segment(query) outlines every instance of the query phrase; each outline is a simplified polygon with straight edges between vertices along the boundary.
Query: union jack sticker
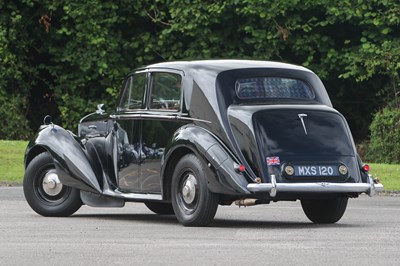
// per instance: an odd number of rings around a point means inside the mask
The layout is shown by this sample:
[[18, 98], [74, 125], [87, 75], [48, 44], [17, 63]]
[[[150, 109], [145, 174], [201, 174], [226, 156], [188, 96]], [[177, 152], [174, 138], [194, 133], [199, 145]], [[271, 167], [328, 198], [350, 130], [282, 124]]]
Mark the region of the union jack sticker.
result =
[[280, 165], [280, 158], [278, 156], [275, 156], [271, 157], [266, 157], [266, 162], [268, 166], [273, 166]]

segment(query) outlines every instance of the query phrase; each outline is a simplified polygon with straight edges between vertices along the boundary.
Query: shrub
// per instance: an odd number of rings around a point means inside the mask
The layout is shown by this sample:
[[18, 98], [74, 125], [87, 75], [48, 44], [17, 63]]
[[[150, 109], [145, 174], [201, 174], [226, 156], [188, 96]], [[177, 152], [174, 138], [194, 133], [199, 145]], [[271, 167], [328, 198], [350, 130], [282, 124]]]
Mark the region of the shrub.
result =
[[368, 149], [367, 158], [370, 162], [371, 161], [378, 163], [400, 163], [400, 108], [387, 107], [382, 110], [376, 113], [370, 126], [371, 135], [370, 140], [370, 144]]
[[0, 139], [5, 140], [26, 140], [30, 138], [32, 134], [30, 129], [28, 125], [28, 121], [25, 116], [23, 112], [25, 104], [23, 97], [8, 97], [4, 96], [0, 96], [0, 115], [5, 121], [0, 128]]

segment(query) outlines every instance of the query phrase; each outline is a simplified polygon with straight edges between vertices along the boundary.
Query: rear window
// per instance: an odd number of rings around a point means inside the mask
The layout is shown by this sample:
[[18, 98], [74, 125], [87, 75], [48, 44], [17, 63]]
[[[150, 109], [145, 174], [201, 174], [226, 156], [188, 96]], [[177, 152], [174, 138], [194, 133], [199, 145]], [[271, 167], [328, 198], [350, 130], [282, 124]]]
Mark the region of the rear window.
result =
[[239, 98], [244, 100], [249, 99], [298, 99], [311, 100], [315, 98], [315, 95], [313, 91], [306, 83], [302, 81], [297, 79], [276, 77], [255, 77], [253, 78], [245, 78], [237, 80], [236, 85], [236, 93]]

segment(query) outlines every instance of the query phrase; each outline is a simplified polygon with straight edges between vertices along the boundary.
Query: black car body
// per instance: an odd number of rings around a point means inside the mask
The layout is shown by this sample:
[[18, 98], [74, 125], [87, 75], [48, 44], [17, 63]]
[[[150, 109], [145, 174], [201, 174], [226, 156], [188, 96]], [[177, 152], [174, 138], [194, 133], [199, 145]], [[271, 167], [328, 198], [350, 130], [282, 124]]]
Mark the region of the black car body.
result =
[[78, 209], [82, 203], [92, 206], [122, 207], [128, 201], [144, 202], [151, 210], [159, 214], [175, 214], [183, 225], [207, 225], [214, 217], [218, 204], [252, 205], [285, 200], [301, 200], [303, 209], [310, 220], [317, 223], [334, 223], [341, 218], [346, 208], [348, 198], [364, 193], [371, 195], [384, 188], [369, 176], [358, 155], [348, 126], [343, 116], [335, 110], [321, 81], [314, 73], [303, 67], [274, 62], [239, 60], [216, 60], [209, 61], [171, 62], [155, 64], [137, 70], [128, 75], [123, 84], [115, 112], [108, 114], [99, 107], [95, 113], [85, 116], [80, 122], [78, 135], [50, 123], [44, 124], [26, 150], [24, 189], [27, 200], [35, 211], [46, 216], [70, 215]]

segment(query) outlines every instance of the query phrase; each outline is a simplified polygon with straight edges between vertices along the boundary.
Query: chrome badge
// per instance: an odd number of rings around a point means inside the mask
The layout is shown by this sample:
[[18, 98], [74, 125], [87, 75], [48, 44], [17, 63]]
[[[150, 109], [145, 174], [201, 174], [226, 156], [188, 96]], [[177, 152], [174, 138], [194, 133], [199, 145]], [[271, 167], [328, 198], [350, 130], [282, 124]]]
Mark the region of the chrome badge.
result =
[[306, 126], [304, 121], [304, 117], [307, 117], [307, 114], [301, 113], [302, 114], [298, 114], [299, 119], [300, 119], [303, 126], [303, 127], [305, 134], [306, 135], [307, 135], [307, 131]]

